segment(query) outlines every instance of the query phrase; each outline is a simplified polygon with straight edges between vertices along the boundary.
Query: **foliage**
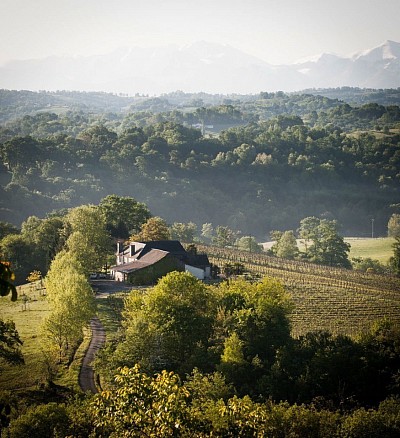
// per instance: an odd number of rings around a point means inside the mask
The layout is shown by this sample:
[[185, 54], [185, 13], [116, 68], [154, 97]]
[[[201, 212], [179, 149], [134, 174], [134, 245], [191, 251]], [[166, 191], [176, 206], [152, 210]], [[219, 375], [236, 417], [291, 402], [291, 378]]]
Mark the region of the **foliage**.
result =
[[95, 311], [93, 292], [84, 273], [84, 271], [78, 260], [71, 254], [67, 252], [60, 252], [53, 261], [45, 280], [45, 284], [48, 298], [52, 309], [50, 314], [44, 322], [43, 327], [50, 342], [58, 347], [60, 362], [64, 352], [65, 354], [72, 345], [82, 336], [82, 330], [87, 324]]
[[96, 396], [92, 404], [95, 417], [96, 430], [100, 433], [112, 437], [159, 436], [167, 437], [180, 435], [186, 421], [186, 413], [187, 399], [189, 395], [185, 387], [181, 385], [179, 377], [171, 372], [163, 371], [153, 379], [140, 371], [140, 367], [137, 365], [132, 368], [121, 368], [115, 379], [115, 388], [111, 391], [105, 391]]
[[251, 252], [258, 253], [262, 252], [262, 247], [257, 243], [256, 239], [252, 236], [242, 236], [241, 238], [237, 239], [236, 244], [235, 244], [238, 249]]
[[171, 272], [159, 280], [158, 284], [145, 295], [133, 291], [126, 302], [126, 308], [124, 312], [126, 335], [126, 340], [117, 347], [116, 355], [122, 364], [131, 364], [140, 363], [146, 369], [153, 371], [159, 371], [163, 369], [172, 370], [183, 374], [191, 371], [195, 363], [200, 360], [206, 364], [205, 355], [212, 322], [211, 313], [211, 299], [204, 285], [190, 274], [183, 272]]
[[396, 276], [400, 276], [400, 237], [396, 237], [395, 242], [392, 246], [394, 251], [393, 257], [389, 260], [389, 264], [390, 264], [392, 270]]
[[123, 197], [115, 195], [108, 195], [100, 201], [99, 206], [100, 210], [104, 213], [107, 229], [112, 237], [127, 239], [131, 234], [138, 233], [141, 227], [151, 216], [149, 211], [146, 205], [137, 201], [133, 198], [129, 197]]
[[174, 222], [171, 226], [170, 231], [170, 235], [172, 240], [178, 240], [182, 242], [188, 243], [192, 243], [194, 241], [195, 235], [197, 231], [197, 225], [192, 222], [186, 223], [188, 224], [178, 222]]
[[65, 220], [71, 228], [71, 233], [66, 242], [66, 246], [70, 254], [78, 260], [87, 273], [99, 270], [104, 265], [109, 244], [109, 238], [106, 229], [106, 224], [104, 216], [98, 207], [88, 205], [84, 205], [73, 209], [67, 214]]
[[41, 405], [30, 408], [23, 414], [16, 419], [11, 421], [10, 425], [7, 430], [7, 436], [11, 438], [17, 438], [28, 437], [37, 438], [61, 436], [67, 436], [68, 428], [70, 421], [68, 417], [65, 405], [52, 402], [45, 405]]
[[19, 364], [24, 363], [23, 357], [19, 347], [23, 344], [16, 329], [14, 321], [4, 321], [0, 318], [0, 359], [8, 363], [15, 364]]
[[0, 296], [7, 296], [11, 291], [11, 301], [17, 301], [17, 291], [15, 287], [12, 282], [15, 278], [14, 274], [10, 268], [10, 262], [0, 262]]
[[[337, 227], [337, 223], [335, 220], [321, 219], [314, 217], [309, 217], [301, 220], [300, 224], [299, 233], [300, 237], [306, 241], [306, 255], [312, 262], [323, 264], [330, 266], [335, 266], [347, 268], [351, 267], [347, 254], [350, 250], [350, 244], [346, 243], [343, 238], [338, 234]], [[309, 241], [311, 241], [311, 245], [307, 246]]]
[[394, 214], [396, 213], [392, 214], [388, 222], [388, 236], [391, 237], [396, 237], [400, 236], [400, 214]]
[[224, 226], [217, 226], [215, 229], [215, 234], [212, 239], [213, 244], [217, 246], [224, 247], [231, 246], [234, 244], [235, 238], [235, 232], [228, 227]]
[[384, 274], [386, 270], [384, 265], [377, 260], [374, 260], [370, 258], [364, 258], [358, 257], [356, 258], [352, 258], [351, 262], [352, 264], [353, 269], [358, 270], [365, 272], [370, 273]]
[[139, 233], [130, 237], [130, 240], [137, 241], [142, 241], [146, 242], [149, 241], [170, 240], [170, 231], [167, 224], [161, 217], [156, 217], [150, 218], [143, 224]]
[[271, 249], [271, 252], [278, 257], [290, 259], [296, 259], [299, 253], [296, 238], [292, 230], [289, 231], [281, 232], [276, 231], [272, 231], [270, 234], [272, 239], [276, 241], [276, 242]]

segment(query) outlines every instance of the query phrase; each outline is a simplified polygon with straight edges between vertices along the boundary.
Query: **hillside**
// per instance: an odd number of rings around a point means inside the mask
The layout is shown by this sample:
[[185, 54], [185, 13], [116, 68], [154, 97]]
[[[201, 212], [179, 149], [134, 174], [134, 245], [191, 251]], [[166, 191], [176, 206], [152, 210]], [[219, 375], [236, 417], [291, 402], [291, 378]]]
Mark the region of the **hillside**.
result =
[[247, 252], [208, 246], [198, 246], [199, 250], [207, 253], [212, 263], [222, 266], [226, 263], [242, 263], [249, 272], [262, 276], [271, 276], [279, 279], [290, 293], [294, 307], [291, 317], [293, 336], [299, 336], [313, 330], [324, 330], [337, 334], [356, 335], [367, 329], [377, 319], [388, 318], [400, 324], [400, 279], [392, 277], [361, 273], [356, 271], [326, 267], [305, 262], [282, 259], [261, 254], [251, 254]]

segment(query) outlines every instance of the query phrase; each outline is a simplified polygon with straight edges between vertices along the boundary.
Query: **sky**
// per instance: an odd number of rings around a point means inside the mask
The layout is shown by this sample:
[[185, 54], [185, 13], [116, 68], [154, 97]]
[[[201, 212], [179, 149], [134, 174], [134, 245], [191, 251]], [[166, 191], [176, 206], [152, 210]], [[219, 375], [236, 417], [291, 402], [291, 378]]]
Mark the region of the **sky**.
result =
[[0, 65], [10, 60], [41, 58], [54, 55], [63, 56], [82, 56], [107, 53], [121, 47], [148, 47], [172, 45], [185, 46], [198, 41], [203, 41], [227, 44], [262, 59], [271, 64], [289, 64], [301, 59], [326, 52], [347, 55], [377, 46], [387, 40], [400, 41], [400, 0], [0, 0]]

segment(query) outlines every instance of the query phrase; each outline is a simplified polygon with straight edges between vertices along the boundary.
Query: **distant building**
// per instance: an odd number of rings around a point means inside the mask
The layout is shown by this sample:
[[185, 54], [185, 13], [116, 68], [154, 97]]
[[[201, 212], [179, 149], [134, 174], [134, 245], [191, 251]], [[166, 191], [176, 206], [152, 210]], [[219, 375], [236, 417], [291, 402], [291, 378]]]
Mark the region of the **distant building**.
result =
[[189, 272], [197, 278], [201, 280], [207, 279], [211, 277], [211, 268], [207, 255], [203, 254], [198, 254], [186, 251], [179, 241], [169, 241], [133, 242], [126, 243], [117, 242], [116, 265], [110, 268], [111, 277], [118, 281], [126, 282], [137, 285], [142, 285], [153, 284], [160, 278], [170, 272], [175, 271], [185, 271]]

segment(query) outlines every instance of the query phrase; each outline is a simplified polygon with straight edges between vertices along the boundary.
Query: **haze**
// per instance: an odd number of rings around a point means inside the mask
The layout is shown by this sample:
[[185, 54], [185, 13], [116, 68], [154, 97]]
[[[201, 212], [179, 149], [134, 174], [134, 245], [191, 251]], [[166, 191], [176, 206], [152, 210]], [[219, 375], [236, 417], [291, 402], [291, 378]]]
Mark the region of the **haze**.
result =
[[0, 28], [0, 65], [12, 59], [23, 59], [40, 58], [53, 55], [82, 55], [103, 54], [120, 47], [143, 47], [173, 45], [183, 46], [202, 40], [231, 45], [272, 64], [289, 64], [302, 58], [325, 52], [347, 55], [381, 43], [386, 40], [400, 41], [400, 27], [398, 23], [400, 4], [399, 0], [338, 0], [334, 1], [314, 0], [174, 0], [167, 1], [157, 0], [35, 0], [1, 0], [0, 13], [2, 24]]

